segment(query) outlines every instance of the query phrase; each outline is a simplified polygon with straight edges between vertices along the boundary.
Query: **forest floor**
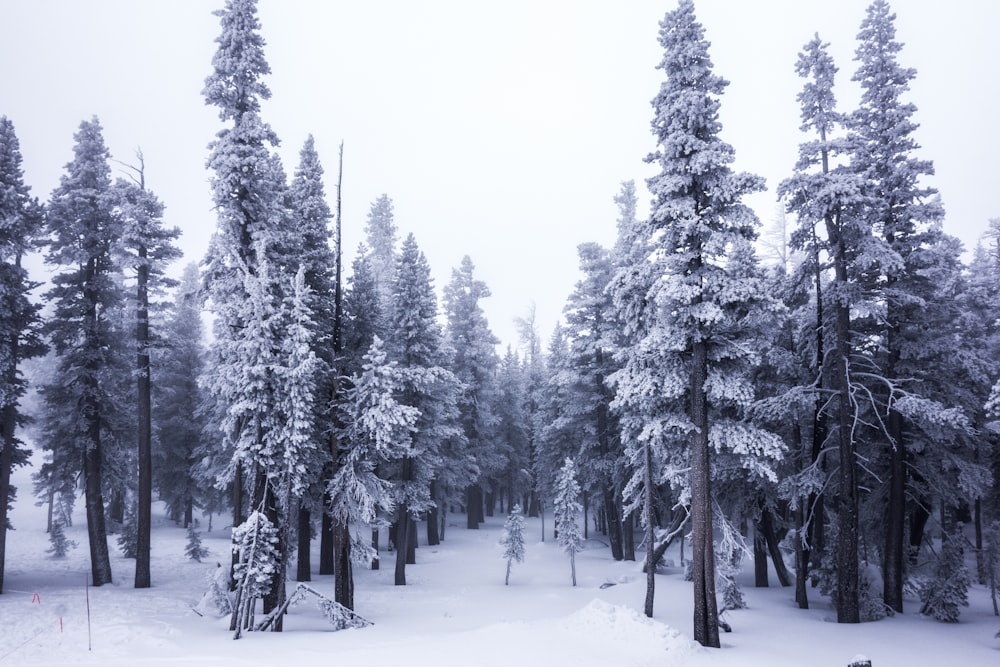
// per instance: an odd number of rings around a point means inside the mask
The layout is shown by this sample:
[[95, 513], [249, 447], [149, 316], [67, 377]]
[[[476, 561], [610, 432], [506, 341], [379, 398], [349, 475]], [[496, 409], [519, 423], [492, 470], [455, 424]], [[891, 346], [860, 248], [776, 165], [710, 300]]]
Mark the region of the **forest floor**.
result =
[[[443, 667], [561, 665], [605, 667], [633, 665], [739, 667], [846, 667], [855, 656], [867, 656], [875, 667], [959, 664], [968, 667], [1000, 665], [1000, 619], [994, 616], [988, 590], [974, 584], [958, 624], [943, 624], [918, 614], [919, 600], [906, 599], [907, 613], [872, 623], [838, 626], [830, 602], [811, 589], [811, 609], [803, 612], [794, 605], [792, 589], [778, 587], [772, 571], [770, 588], [754, 588], [750, 561], [741, 580], [748, 608], [724, 614], [733, 631], [722, 636], [722, 649], [705, 649], [691, 642], [692, 592], [679, 567], [670, 566], [657, 576], [654, 619], [641, 615], [646, 581], [639, 562], [615, 562], [602, 539], [590, 539], [577, 557], [577, 586], [571, 586], [569, 559], [554, 542], [548, 520], [543, 543], [540, 519], [527, 519], [525, 563], [513, 565], [509, 587], [504, 585], [505, 564], [499, 544], [504, 517], [490, 517], [478, 531], [465, 529], [465, 515], [451, 515], [443, 544], [426, 547], [422, 532], [415, 565], [406, 567], [407, 587], [393, 586], [393, 553], [383, 552], [380, 571], [355, 566], [355, 610], [375, 625], [334, 632], [310, 598], [291, 609], [281, 633], [249, 633], [236, 642], [228, 630], [229, 619], [195, 612], [217, 563], [228, 559], [229, 530], [218, 528], [201, 536], [211, 555], [201, 564], [185, 558], [186, 531], [164, 518], [161, 505], [154, 507], [152, 589], [133, 589], [134, 561], [122, 557], [111, 537], [114, 584], [88, 589], [89, 559], [81, 501], [68, 537], [80, 545], [60, 560], [46, 554], [45, 508], [35, 506], [28, 494], [30, 469], [14, 473], [22, 494], [10, 517], [16, 530], [9, 532], [5, 589], [0, 598], [0, 667], [60, 665], [291, 665], [348, 664]], [[332, 597], [333, 577], [313, 575], [312, 587]], [[667, 558], [679, 562], [673, 548]]]

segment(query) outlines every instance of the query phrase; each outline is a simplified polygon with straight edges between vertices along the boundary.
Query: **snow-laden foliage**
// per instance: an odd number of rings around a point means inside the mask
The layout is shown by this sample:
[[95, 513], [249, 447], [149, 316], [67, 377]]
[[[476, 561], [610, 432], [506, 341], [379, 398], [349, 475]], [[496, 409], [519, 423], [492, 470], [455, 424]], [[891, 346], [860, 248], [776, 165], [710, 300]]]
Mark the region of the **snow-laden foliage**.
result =
[[76, 542], [67, 538], [65, 531], [63, 519], [57, 519], [53, 521], [49, 535], [50, 547], [45, 551], [55, 558], [64, 558], [70, 550], [78, 546]]
[[264, 597], [271, 589], [273, 575], [279, 563], [278, 542], [278, 530], [274, 525], [262, 512], [254, 511], [249, 515], [244, 523], [233, 529], [233, 549], [238, 557], [238, 562], [234, 570], [234, 578], [239, 594], [239, 598], [245, 605]]
[[580, 488], [576, 476], [576, 467], [573, 460], [567, 456], [555, 482], [553, 506], [555, 527], [557, 534], [557, 542], [564, 551], [569, 554], [571, 563], [572, 583], [576, 586], [575, 554], [582, 549], [583, 542], [580, 527], [577, 521], [582, 509], [580, 501]]
[[505, 585], [509, 584], [509, 579], [512, 562], [522, 562], [525, 555], [524, 533], [525, 521], [520, 504], [516, 504], [505, 521], [502, 535], [499, 543], [504, 549], [502, 556], [507, 562], [507, 569], [505, 579]]
[[195, 528], [193, 523], [187, 527], [187, 543], [185, 547], [185, 555], [190, 559], [196, 562], [200, 562], [209, 555], [209, 551], [202, 544], [199, 532]]
[[956, 532], [948, 536], [943, 542], [932, 575], [921, 588], [922, 613], [933, 616], [938, 621], [954, 623], [959, 621], [960, 607], [969, 606], [968, 595], [970, 577], [964, 562], [964, 553], [961, 534]]

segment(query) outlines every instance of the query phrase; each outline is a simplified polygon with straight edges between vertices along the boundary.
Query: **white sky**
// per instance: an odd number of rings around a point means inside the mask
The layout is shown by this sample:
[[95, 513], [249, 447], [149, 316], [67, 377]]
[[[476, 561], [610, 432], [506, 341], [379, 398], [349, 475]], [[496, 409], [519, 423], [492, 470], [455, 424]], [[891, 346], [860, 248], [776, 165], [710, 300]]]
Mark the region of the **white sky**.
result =
[[[637, 179], [644, 215], [649, 199], [642, 181], [653, 172], [641, 161], [653, 148], [650, 102], [661, 82], [658, 22], [674, 1], [512, 0], [503, 3], [454, 0], [315, 1], [259, 0], [273, 95], [262, 113], [283, 141], [280, 150], [288, 175], [293, 173], [304, 138], [312, 132], [327, 172], [327, 192], [333, 204], [338, 143], [345, 141], [343, 205], [345, 262], [349, 266], [372, 201], [383, 191], [393, 197], [400, 236], [412, 231], [430, 261], [439, 291], [467, 253], [494, 294], [483, 304], [493, 329], [504, 342], [517, 342], [513, 321], [534, 301], [545, 341], [578, 277], [576, 246], [584, 241], [614, 242], [616, 210], [612, 200], [622, 180]], [[222, 124], [200, 95], [220, 27], [212, 13], [223, 1], [136, 2], [132, 0], [0, 0], [0, 113], [14, 121], [24, 157], [25, 178], [36, 196], [46, 200], [72, 156], [73, 136], [81, 120], [99, 116], [113, 157], [129, 162], [137, 146], [146, 154], [147, 183], [167, 205], [166, 222], [182, 227], [187, 258], [200, 261], [215, 224], [205, 164], [208, 143]], [[920, 157], [933, 160], [938, 173], [929, 183], [940, 190], [948, 213], [945, 229], [972, 247], [990, 217], [1000, 216], [993, 157], [1000, 153], [993, 68], [1000, 60], [1000, 3], [975, 0], [895, 0], [897, 38], [906, 44], [899, 60], [919, 71], [909, 99], [918, 106]], [[838, 97], [842, 111], [855, 107], [853, 51], [868, 0], [696, 0], [696, 11], [707, 32], [716, 72], [733, 82], [722, 100], [723, 137], [736, 147], [737, 167], [764, 175], [772, 191], [751, 201], [765, 225], [775, 216], [774, 187], [791, 172], [800, 140], [795, 63], [798, 51], [817, 32], [830, 43], [839, 68]]]

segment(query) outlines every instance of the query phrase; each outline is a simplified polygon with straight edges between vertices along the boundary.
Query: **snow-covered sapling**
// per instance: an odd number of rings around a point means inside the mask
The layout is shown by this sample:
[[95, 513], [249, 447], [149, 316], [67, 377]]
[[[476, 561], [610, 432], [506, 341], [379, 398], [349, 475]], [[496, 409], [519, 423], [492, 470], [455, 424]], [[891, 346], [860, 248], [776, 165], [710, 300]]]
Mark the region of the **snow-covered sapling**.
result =
[[525, 520], [520, 505], [516, 503], [505, 522], [503, 533], [500, 543], [504, 548], [503, 556], [507, 561], [505, 585], [509, 585], [509, 579], [512, 562], [522, 562], [525, 554], [524, 535]]
[[958, 622], [961, 606], [969, 606], [968, 597], [968, 590], [970, 583], [970, 577], [965, 565], [960, 533], [956, 530], [943, 541], [940, 554], [932, 577], [925, 585], [921, 593], [922, 605], [921, 613], [931, 615], [937, 620], [945, 622]]
[[189, 524], [187, 531], [188, 540], [185, 550], [185, 555], [190, 559], [200, 563], [202, 559], [208, 556], [208, 549], [202, 546], [200, 535], [195, 529], [193, 524]]
[[46, 551], [55, 558], [62, 558], [66, 556], [69, 550], [77, 547], [77, 543], [67, 538], [65, 534], [64, 525], [62, 519], [58, 519], [53, 522], [49, 538], [51, 545]]
[[555, 524], [558, 544], [570, 555], [572, 583], [576, 587], [575, 553], [582, 549], [582, 539], [577, 519], [582, 509], [580, 501], [580, 488], [576, 478], [575, 466], [573, 460], [567, 457], [563, 466], [559, 473], [556, 483], [554, 504]]

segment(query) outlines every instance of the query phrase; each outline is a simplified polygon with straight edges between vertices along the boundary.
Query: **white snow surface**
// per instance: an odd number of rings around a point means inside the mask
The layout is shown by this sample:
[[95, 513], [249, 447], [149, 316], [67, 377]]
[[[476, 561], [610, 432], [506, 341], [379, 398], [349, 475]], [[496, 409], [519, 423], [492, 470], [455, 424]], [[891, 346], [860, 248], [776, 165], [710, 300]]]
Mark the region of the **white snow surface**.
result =
[[[34, 506], [28, 468], [14, 472], [21, 495], [12, 512], [13, 531], [9, 532], [5, 591], [0, 597], [0, 666], [95, 665], [290, 665], [351, 664], [436, 667], [564, 665], [589, 666], [846, 667], [856, 655], [866, 655], [875, 667], [957, 664], [969, 667], [1000, 665], [1000, 620], [993, 615], [988, 591], [976, 584], [958, 625], [946, 625], [918, 615], [919, 600], [907, 599], [907, 613], [874, 623], [838, 626], [830, 603], [810, 589], [812, 609], [803, 612], [794, 605], [792, 588], [780, 588], [772, 571], [770, 589], [752, 588], [753, 565], [749, 561], [742, 580], [749, 609], [725, 613], [734, 631], [722, 636], [722, 649], [704, 649], [691, 640], [692, 592], [679, 567], [670, 567], [656, 577], [656, 608], [652, 620], [642, 614], [646, 578], [637, 562], [615, 562], [601, 537], [588, 540], [577, 557], [578, 586], [571, 587], [568, 558], [551, 537], [551, 516], [546, 520], [547, 537], [542, 543], [540, 519], [527, 518], [525, 563], [514, 565], [509, 586], [503, 584], [506, 565], [499, 543], [504, 516], [490, 517], [479, 531], [465, 529], [465, 515], [450, 515], [444, 543], [427, 547], [422, 524], [416, 565], [407, 566], [407, 587], [393, 586], [393, 553], [382, 552], [382, 570], [355, 566], [355, 610], [375, 624], [366, 628], [333, 632], [310, 598], [290, 610], [283, 633], [250, 633], [233, 642], [226, 617], [199, 616], [195, 611], [217, 563], [228, 559], [229, 533], [225, 520], [215, 517], [216, 529], [201, 536], [212, 556], [201, 564], [185, 558], [186, 531], [166, 519], [160, 505], [154, 507], [152, 589], [133, 589], [134, 562], [121, 557], [113, 535], [110, 539], [114, 583], [99, 588], [85, 587], [89, 564], [82, 499], [67, 535], [80, 545], [61, 560], [46, 555], [45, 508]], [[313, 575], [312, 587], [333, 597], [333, 577]]]

